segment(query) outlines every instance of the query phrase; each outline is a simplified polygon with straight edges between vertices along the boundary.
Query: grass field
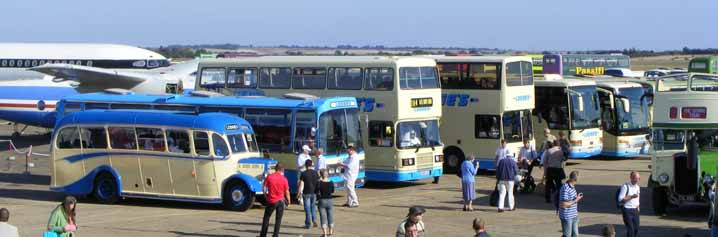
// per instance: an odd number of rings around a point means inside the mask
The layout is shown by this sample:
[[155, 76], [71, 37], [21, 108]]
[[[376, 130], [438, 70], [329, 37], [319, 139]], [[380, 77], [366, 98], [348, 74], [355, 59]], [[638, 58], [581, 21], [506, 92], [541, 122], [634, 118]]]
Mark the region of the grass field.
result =
[[664, 55], [666, 56], [642, 57], [635, 57], [631, 58], [631, 69], [635, 71], [637, 70], [642, 71], [654, 69], [662, 67], [671, 68], [687, 68], [689, 62], [691, 58], [704, 55]]
[[718, 166], [718, 151], [704, 151], [706, 150], [699, 152], [700, 158], [700, 163], [701, 171], [704, 172], [713, 176], [717, 176], [717, 171], [716, 167]]

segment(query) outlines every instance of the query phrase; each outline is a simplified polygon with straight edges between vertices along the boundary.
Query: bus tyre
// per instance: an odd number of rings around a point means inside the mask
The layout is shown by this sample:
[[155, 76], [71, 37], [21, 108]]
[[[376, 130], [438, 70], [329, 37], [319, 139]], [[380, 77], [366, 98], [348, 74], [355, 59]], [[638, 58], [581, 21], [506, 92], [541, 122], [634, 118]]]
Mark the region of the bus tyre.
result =
[[659, 187], [655, 187], [652, 191], [652, 207], [656, 215], [664, 215], [666, 212], [666, 208], [668, 204], [668, 200], [667, 193], [665, 189], [666, 188]]
[[445, 159], [444, 165], [444, 169], [448, 171], [457, 171], [464, 160], [465, 159], [463, 155], [460, 151], [458, 151], [455, 149], [447, 149], [444, 153], [446, 154]]
[[242, 212], [247, 210], [254, 204], [255, 195], [247, 186], [243, 181], [236, 180], [230, 182], [225, 188], [223, 198], [223, 203], [225, 207], [230, 210], [240, 211]]
[[120, 198], [118, 190], [117, 183], [115, 177], [108, 173], [104, 172], [97, 176], [94, 183], [93, 194], [96, 199], [101, 203], [108, 204], [113, 204], [118, 202]]

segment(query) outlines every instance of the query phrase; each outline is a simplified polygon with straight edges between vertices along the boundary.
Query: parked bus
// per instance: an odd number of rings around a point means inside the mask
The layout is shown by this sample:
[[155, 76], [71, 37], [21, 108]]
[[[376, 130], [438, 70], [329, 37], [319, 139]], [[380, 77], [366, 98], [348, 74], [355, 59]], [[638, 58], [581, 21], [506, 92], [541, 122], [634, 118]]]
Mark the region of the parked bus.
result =
[[442, 176], [443, 148], [439, 133], [439, 120], [441, 116], [440, 91], [436, 69], [436, 63], [431, 59], [415, 57], [404, 57], [305, 56], [301, 57], [271, 57], [207, 60], [200, 62], [198, 76], [195, 89], [214, 91], [229, 95], [257, 94], [277, 97], [290, 92], [298, 92], [322, 97], [339, 96], [355, 96], [362, 112], [362, 130], [365, 135], [364, 140], [366, 155], [366, 172], [368, 180], [396, 182], [423, 179]]
[[533, 74], [536, 75], [543, 74], [543, 59], [544, 55], [542, 54], [529, 54], [525, 56], [527, 56], [531, 58], [532, 62], [532, 66]]
[[701, 73], [718, 74], [718, 56], [709, 56], [705, 57], [696, 57], [690, 60], [689, 65], [688, 72]]
[[242, 118], [222, 113], [208, 113], [197, 115], [149, 112], [93, 110], [67, 114], [58, 119], [52, 135], [52, 161], [50, 167], [50, 189], [74, 195], [91, 195], [103, 203], [116, 203], [122, 198], [129, 197], [209, 203], [222, 203], [229, 209], [244, 211], [251, 207], [257, 195], [263, 195], [262, 182], [277, 161], [260, 157], [254, 133], [249, 123]]
[[538, 132], [535, 140], [541, 148], [545, 142], [544, 129], [549, 128], [552, 134], [558, 138], [558, 132], [563, 131], [570, 143], [569, 158], [587, 158], [600, 154], [603, 148], [602, 139], [600, 112], [600, 103], [595, 82], [589, 80], [561, 79], [559, 80], [539, 80], [535, 81], [536, 106], [533, 113], [532, 120], [534, 129]]
[[710, 185], [715, 182], [718, 162], [718, 136], [718, 114], [714, 111], [718, 111], [718, 75], [701, 73], [689, 73], [662, 77], [657, 80], [653, 129], [654, 137], [654, 150], [651, 162], [651, 175], [647, 184], [652, 190], [652, 208], [658, 214], [665, 214], [667, 205], [682, 206], [694, 204], [709, 205]]
[[330, 177], [336, 188], [342, 188], [344, 182], [341, 176], [341, 166], [337, 164], [348, 158], [345, 148], [350, 145], [355, 146], [360, 162], [360, 170], [356, 182], [357, 186], [363, 186], [365, 176], [364, 167], [364, 154], [362, 136], [359, 126], [359, 114], [356, 101], [353, 97], [344, 97], [313, 99], [286, 99], [261, 97], [253, 98], [245, 98], [229, 96], [215, 96], [205, 91], [203, 92], [193, 92], [191, 96], [155, 95], [128, 95], [108, 93], [99, 93], [81, 94], [63, 99], [58, 106], [58, 117], [65, 113], [80, 110], [98, 109], [121, 110], [129, 109], [136, 110], [159, 110], [198, 114], [210, 112], [222, 112], [232, 114], [246, 119], [256, 132], [256, 139], [263, 156], [270, 157], [287, 165], [285, 174], [288, 179], [291, 191], [296, 193], [298, 173], [296, 158], [303, 145], [323, 149]]
[[629, 56], [618, 54], [545, 54], [543, 60], [543, 74], [557, 74], [566, 76], [585, 75], [604, 75], [607, 68], [621, 68], [630, 69], [630, 60]]
[[446, 158], [445, 167], [449, 169], [457, 169], [466, 156], [473, 154], [477, 157], [481, 169], [495, 169], [495, 150], [499, 147], [501, 139], [505, 139], [513, 157], [517, 157], [523, 140], [528, 140], [533, 144], [533, 131], [531, 121], [531, 112], [534, 108], [534, 83], [530, 57], [521, 56], [494, 56], [450, 57], [434, 57], [440, 72], [443, 93], [442, 98], [443, 114], [451, 115], [442, 118], [441, 129], [442, 140], [445, 144], [444, 154]]
[[648, 93], [641, 84], [625, 80], [621, 81], [617, 80], [601, 80], [596, 80], [598, 88], [597, 90], [601, 108], [601, 125], [603, 132], [603, 149], [600, 155], [616, 157], [635, 157], [642, 153], [647, 153], [646, 146], [646, 136], [650, 133], [649, 129], [650, 123], [650, 103], [652, 95]]

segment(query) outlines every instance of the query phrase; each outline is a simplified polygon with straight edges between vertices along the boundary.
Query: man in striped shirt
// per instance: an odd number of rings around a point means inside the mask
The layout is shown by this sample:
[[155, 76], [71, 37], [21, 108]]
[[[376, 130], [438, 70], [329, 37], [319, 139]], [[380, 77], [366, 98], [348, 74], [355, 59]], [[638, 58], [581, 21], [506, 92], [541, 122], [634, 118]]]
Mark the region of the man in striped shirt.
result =
[[578, 237], [578, 215], [577, 204], [583, 197], [583, 193], [577, 193], [575, 187], [578, 177], [578, 171], [572, 171], [569, 176], [569, 180], [562, 186], [559, 192], [559, 208], [558, 212], [562, 227], [563, 237]]

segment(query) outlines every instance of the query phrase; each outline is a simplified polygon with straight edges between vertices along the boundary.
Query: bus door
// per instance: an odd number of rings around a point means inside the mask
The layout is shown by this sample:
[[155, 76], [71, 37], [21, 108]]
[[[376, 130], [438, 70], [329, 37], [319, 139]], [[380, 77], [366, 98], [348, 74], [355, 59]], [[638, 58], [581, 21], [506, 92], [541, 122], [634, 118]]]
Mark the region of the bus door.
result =
[[140, 171], [140, 164], [137, 155], [137, 142], [134, 128], [127, 126], [122, 127], [108, 127], [108, 132], [110, 139], [110, 144], [113, 152], [110, 152], [110, 157], [113, 168], [120, 174], [122, 183], [122, 191], [139, 192], [144, 192], [144, 186], [142, 180], [142, 175]]
[[[616, 120], [615, 105], [613, 93], [609, 90], [601, 88], [596, 88], [600, 103], [601, 111], [601, 127], [603, 134], [603, 138], [615, 137], [617, 133], [615, 131], [617, 130], [616, 125]], [[618, 148], [617, 139], [603, 139], [604, 151], [607, 148], [614, 150]]]
[[[214, 159], [219, 159], [228, 158], [229, 156], [228, 150], [226, 145], [219, 135], [210, 133], [205, 131], [194, 131], [193, 133], [195, 149], [198, 154], [200, 159], [195, 159], [195, 165], [197, 185], [199, 193], [198, 195], [203, 197], [214, 196], [218, 193], [217, 182], [215, 175], [214, 165]], [[216, 145], [215, 149], [223, 145], [223, 150], [217, 149], [215, 150], [215, 154], [211, 154], [212, 150], [210, 147], [210, 138]], [[216, 140], [218, 136], [220, 140]]]
[[176, 195], [197, 196], [198, 192], [196, 178], [196, 174], [194, 160], [195, 156], [191, 153], [191, 147], [192, 143], [188, 131], [179, 129], [166, 129], [165, 134], [167, 138], [168, 150], [172, 155], [177, 157], [170, 160], [170, 166], [173, 192]]

